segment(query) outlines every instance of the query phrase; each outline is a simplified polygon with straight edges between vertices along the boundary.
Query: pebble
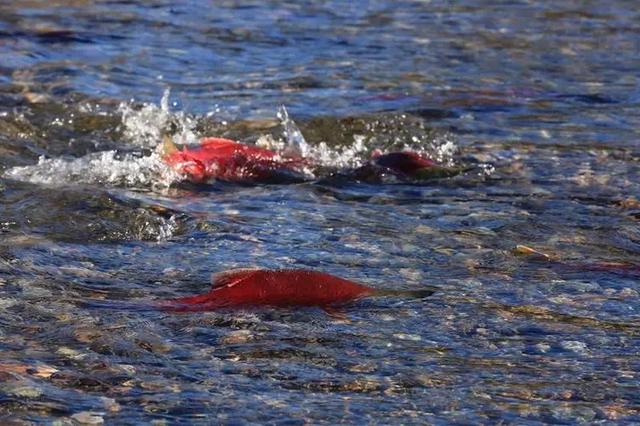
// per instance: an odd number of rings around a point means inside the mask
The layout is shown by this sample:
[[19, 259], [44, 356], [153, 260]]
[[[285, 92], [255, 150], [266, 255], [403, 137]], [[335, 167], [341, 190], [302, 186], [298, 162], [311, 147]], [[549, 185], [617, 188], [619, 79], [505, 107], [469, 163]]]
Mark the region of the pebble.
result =
[[370, 373], [376, 371], [376, 365], [372, 363], [368, 362], [365, 363], [357, 364], [350, 367], [347, 369], [351, 372], [362, 373]]
[[236, 330], [220, 338], [220, 343], [225, 344], [240, 344], [249, 342], [255, 338], [254, 334], [249, 330]]
[[71, 348], [65, 347], [59, 347], [56, 352], [57, 353], [65, 357], [72, 359], [80, 359], [87, 356], [85, 355], [87, 354], [83, 354]]
[[584, 342], [576, 341], [564, 341], [560, 343], [563, 349], [578, 353], [588, 353], [587, 346]]
[[80, 267], [72, 265], [65, 265], [58, 268], [59, 272], [66, 275], [71, 275], [82, 278], [109, 278], [110, 274], [103, 272], [90, 269], [84, 267]]
[[110, 412], [116, 412], [120, 411], [121, 407], [120, 404], [117, 403], [115, 399], [107, 397], [100, 397], [100, 401], [101, 400], [104, 407], [104, 408]]
[[6, 390], [11, 394], [22, 397], [31, 398], [35, 398], [39, 397], [43, 394], [43, 390], [41, 388], [30, 385], [20, 385]]
[[400, 340], [417, 341], [418, 341], [422, 340], [421, 336], [413, 334], [401, 333], [397, 333], [393, 335], [394, 337]]
[[[0, 309], [5, 309], [10, 307], [16, 305], [17, 301], [15, 299], [7, 298], [5, 299], [0, 299]], [[2, 285], [1, 281], [0, 283], [0, 287]]]
[[637, 290], [629, 288], [630, 287], [625, 287], [618, 293], [619, 297], [624, 298], [639, 298], [640, 294]]
[[359, 392], [369, 392], [376, 391], [381, 389], [382, 385], [377, 379], [369, 377], [362, 377], [364, 378], [359, 378], [351, 382], [345, 383], [340, 387], [342, 391]]
[[404, 278], [411, 281], [418, 281], [422, 278], [422, 274], [419, 270], [410, 268], [401, 268], [399, 271], [400, 275]]
[[547, 353], [551, 348], [552, 347], [548, 344], [544, 343], [539, 343], [534, 346], [536, 350], [540, 353]]
[[100, 330], [93, 328], [77, 328], [73, 333], [76, 340], [83, 343], [90, 343], [99, 338], [102, 334]]
[[80, 424], [85, 425], [96, 425], [105, 423], [103, 417], [105, 413], [98, 412], [84, 411], [75, 414], [71, 416], [71, 419]]

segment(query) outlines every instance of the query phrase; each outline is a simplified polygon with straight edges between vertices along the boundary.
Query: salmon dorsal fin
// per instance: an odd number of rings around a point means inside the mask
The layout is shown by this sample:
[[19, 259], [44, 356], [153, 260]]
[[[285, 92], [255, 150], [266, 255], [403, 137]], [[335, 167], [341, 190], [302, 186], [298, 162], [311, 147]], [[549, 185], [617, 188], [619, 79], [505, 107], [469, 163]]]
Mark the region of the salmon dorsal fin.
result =
[[212, 137], [208, 137], [200, 140], [201, 147], [214, 148], [218, 148], [230, 146], [234, 146], [241, 145], [240, 143], [233, 140], [222, 138]]
[[212, 275], [212, 290], [224, 287], [230, 287], [239, 284], [260, 270], [259, 268], [239, 268], [217, 273]]

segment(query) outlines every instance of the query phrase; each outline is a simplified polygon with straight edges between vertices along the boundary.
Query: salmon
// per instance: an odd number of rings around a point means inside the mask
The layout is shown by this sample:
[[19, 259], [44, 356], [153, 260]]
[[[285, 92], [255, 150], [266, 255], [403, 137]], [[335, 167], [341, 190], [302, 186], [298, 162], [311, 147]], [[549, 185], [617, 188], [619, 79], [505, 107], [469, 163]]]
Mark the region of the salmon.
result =
[[169, 311], [205, 311], [225, 308], [267, 306], [277, 307], [316, 306], [330, 309], [376, 293], [371, 287], [325, 273], [301, 269], [268, 270], [264, 269], [236, 269], [213, 275], [211, 290], [204, 294], [159, 302], [158, 308]]
[[422, 169], [438, 166], [435, 162], [429, 158], [416, 152], [410, 151], [402, 151], [398, 152], [392, 152], [384, 154], [375, 151], [371, 159], [376, 165], [411, 176], [417, 173]]
[[[306, 181], [309, 177], [305, 172], [306, 167], [320, 166], [296, 154], [287, 156], [268, 149], [240, 143], [232, 140], [220, 138], [206, 138], [201, 140], [199, 146], [189, 148], [185, 146], [181, 151], [167, 138], [164, 144], [163, 160], [178, 173], [195, 183], [202, 183], [212, 179], [217, 179], [234, 182], [263, 183], [285, 183]], [[398, 151], [383, 153], [376, 149], [373, 154], [371, 160], [361, 167], [342, 173], [353, 178], [369, 180], [384, 174], [392, 174], [404, 179], [419, 180], [452, 176], [460, 173], [466, 169], [441, 166], [423, 154], [412, 151]]]
[[177, 149], [169, 140], [165, 140], [163, 160], [178, 173], [184, 175], [191, 181], [197, 183], [205, 182], [211, 179], [219, 179], [228, 181], [265, 182], [270, 182], [289, 179], [301, 179], [305, 162], [303, 158], [286, 158], [275, 152], [270, 150], [237, 142], [232, 140], [219, 138], [206, 138], [201, 140], [199, 146], [192, 148], [185, 147], [181, 150]]

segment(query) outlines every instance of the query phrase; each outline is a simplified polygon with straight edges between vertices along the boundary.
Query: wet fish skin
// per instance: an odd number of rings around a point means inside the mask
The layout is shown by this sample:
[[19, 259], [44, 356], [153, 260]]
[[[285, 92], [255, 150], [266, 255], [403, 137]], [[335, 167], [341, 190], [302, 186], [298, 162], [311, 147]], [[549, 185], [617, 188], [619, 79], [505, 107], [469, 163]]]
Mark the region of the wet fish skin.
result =
[[213, 284], [211, 290], [204, 294], [159, 302], [158, 307], [163, 310], [180, 312], [191, 311], [204, 311], [245, 306], [302, 307], [316, 306], [326, 308], [347, 304], [363, 297], [374, 295], [377, 292], [373, 288], [329, 274], [305, 269], [286, 269], [278, 270], [256, 269], [238, 269], [216, 274], [212, 277]]
[[[308, 159], [297, 156], [284, 156], [278, 153], [264, 148], [243, 144], [232, 140], [220, 138], [204, 138], [197, 147], [179, 150], [169, 141], [165, 141], [164, 161], [177, 172], [186, 176], [192, 183], [202, 183], [212, 179], [219, 179], [232, 182], [275, 183], [288, 183], [301, 182], [309, 179], [302, 171], [307, 166], [313, 166]], [[357, 179], [370, 180], [378, 178], [385, 173], [390, 173], [402, 178], [412, 180], [425, 180], [434, 178], [449, 177], [464, 172], [464, 168], [444, 167], [422, 154], [412, 151], [394, 151], [385, 153], [375, 150], [369, 163], [361, 167], [347, 171], [341, 174]]]
[[396, 152], [391, 152], [383, 154], [374, 153], [372, 160], [375, 165], [411, 176], [423, 169], [438, 166], [435, 162], [429, 158], [416, 152], [410, 151], [400, 151]]
[[378, 153], [374, 153], [371, 163], [376, 167], [381, 168], [387, 171], [405, 178], [418, 181], [432, 179], [450, 177], [454, 176], [469, 170], [467, 167], [447, 167], [440, 165], [425, 155], [414, 151], [396, 151], [383, 154]]
[[177, 172], [187, 176], [192, 182], [199, 183], [212, 179], [220, 179], [230, 181], [244, 181], [267, 182], [302, 174], [300, 170], [306, 162], [300, 158], [283, 157], [274, 151], [221, 138], [206, 138], [201, 140], [200, 145], [193, 148], [184, 147], [181, 151], [171, 146], [165, 150], [163, 160]]

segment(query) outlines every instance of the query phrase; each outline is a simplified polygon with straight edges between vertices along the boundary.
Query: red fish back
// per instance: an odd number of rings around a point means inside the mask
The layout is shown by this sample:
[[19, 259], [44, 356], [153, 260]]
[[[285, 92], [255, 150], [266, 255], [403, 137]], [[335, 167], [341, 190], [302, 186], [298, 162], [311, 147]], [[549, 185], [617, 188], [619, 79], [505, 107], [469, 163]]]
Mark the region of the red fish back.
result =
[[225, 307], [242, 306], [328, 306], [347, 303], [357, 299], [374, 293], [373, 289], [355, 282], [324, 273], [306, 270], [245, 270], [227, 271], [215, 276], [212, 290], [207, 294], [170, 301], [177, 310], [205, 310]]
[[347, 302], [371, 293], [372, 289], [357, 283], [328, 274], [306, 270], [257, 270], [248, 272], [241, 272], [244, 278], [225, 288], [215, 289], [209, 294], [240, 304], [283, 306], [321, 306]]
[[248, 180], [267, 181], [279, 173], [288, 172], [295, 172], [304, 165], [304, 159], [286, 158], [281, 158], [278, 153], [263, 148], [242, 144], [231, 140], [219, 138], [207, 138], [202, 140], [200, 146], [191, 149], [185, 148], [181, 151], [172, 152], [164, 157], [165, 162], [171, 166], [179, 173], [187, 175], [192, 181], [200, 182], [210, 178], [216, 178], [233, 181], [240, 180]]
[[421, 169], [435, 166], [437, 164], [430, 159], [415, 152], [402, 151], [404, 152], [393, 152], [380, 155], [374, 158], [374, 162], [379, 166], [409, 175], [414, 173]]

